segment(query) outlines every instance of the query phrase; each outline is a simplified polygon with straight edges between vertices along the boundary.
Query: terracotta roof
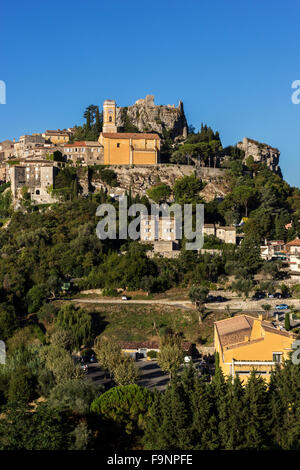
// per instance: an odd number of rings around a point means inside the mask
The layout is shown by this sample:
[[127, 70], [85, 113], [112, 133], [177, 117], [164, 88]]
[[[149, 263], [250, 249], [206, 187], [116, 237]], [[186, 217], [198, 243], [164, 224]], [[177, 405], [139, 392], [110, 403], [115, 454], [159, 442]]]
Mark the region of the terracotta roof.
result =
[[[126, 342], [119, 342], [119, 346], [120, 345], [122, 349], [137, 349], [141, 348], [154, 349], [159, 349], [159, 343], [155, 341], [147, 341], [141, 342], [133, 341], [130, 341]], [[183, 351], [189, 351], [193, 344], [187, 341], [183, 341], [181, 344]]]
[[129, 341], [127, 342], [119, 342], [119, 344], [122, 348], [123, 349], [137, 349], [141, 348], [154, 349], [159, 349], [159, 343], [154, 341], [153, 342], [147, 341], [141, 342], [133, 341]]
[[286, 244], [288, 246], [300, 246], [300, 239], [296, 239], [292, 241], [291, 241]]
[[102, 133], [102, 136], [106, 138], [117, 139], [153, 139], [160, 140], [160, 138], [158, 134], [150, 133]]
[[68, 133], [65, 131], [57, 130], [47, 130], [46, 129], [45, 134], [62, 135], [66, 135], [67, 137]]
[[75, 141], [74, 143], [70, 144], [64, 144], [64, 148], [67, 148], [72, 147], [70, 148], [79, 147], [85, 147], [92, 146], [99, 147], [103, 147], [99, 142], [95, 141]]
[[[227, 349], [231, 349], [264, 340], [264, 336], [249, 341], [245, 341], [246, 336], [250, 338], [254, 321], [256, 318], [245, 315], [241, 315], [236, 317], [215, 322], [215, 324], [220, 340], [221, 346]], [[261, 321], [261, 326], [266, 332], [283, 336], [288, 337], [294, 337], [290, 332], [280, 330], [272, 326], [271, 322], [258, 320]]]
[[236, 228], [232, 226], [233, 227], [227, 226], [218, 226], [217, 229], [221, 229], [227, 231], [236, 231]]

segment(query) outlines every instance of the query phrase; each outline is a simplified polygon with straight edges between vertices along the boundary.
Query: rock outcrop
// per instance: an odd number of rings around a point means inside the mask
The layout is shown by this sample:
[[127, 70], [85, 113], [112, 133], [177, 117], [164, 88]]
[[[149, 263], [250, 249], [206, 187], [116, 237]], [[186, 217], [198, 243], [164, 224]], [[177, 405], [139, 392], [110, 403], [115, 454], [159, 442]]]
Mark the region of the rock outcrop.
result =
[[242, 142], [238, 142], [237, 147], [245, 152], [244, 162], [249, 156], [253, 156], [255, 163], [265, 163], [270, 170], [277, 174], [281, 175], [281, 171], [279, 166], [279, 162], [280, 152], [277, 148], [274, 148], [267, 144], [259, 142], [249, 138], [244, 137]]
[[[117, 174], [118, 185], [115, 187], [111, 187], [101, 179], [100, 172], [94, 171], [90, 182], [91, 191], [99, 191], [101, 188], [108, 191], [109, 194], [119, 195], [123, 195], [127, 192], [131, 191], [132, 195], [145, 195], [148, 189], [158, 184], [167, 184], [172, 188], [176, 180], [186, 175], [192, 175], [196, 170], [195, 166], [183, 165], [176, 165], [162, 164], [155, 166], [140, 166], [136, 167], [123, 165], [110, 167]], [[200, 193], [204, 198], [208, 202], [216, 197], [223, 198], [230, 190], [226, 176], [226, 170], [218, 169], [211, 169], [207, 168], [205, 172], [197, 171], [197, 176], [206, 184], [204, 188]], [[86, 180], [86, 174], [83, 174], [83, 180], [79, 179], [79, 185], [83, 187], [87, 187]]]
[[138, 99], [134, 105], [126, 107], [121, 107], [117, 108], [117, 128], [123, 128], [126, 124], [127, 120], [141, 132], [155, 132], [160, 133], [161, 137], [165, 137], [166, 131], [174, 140], [182, 140], [186, 138], [188, 131], [188, 125], [183, 108], [183, 104], [180, 100], [178, 107], [174, 105], [154, 105], [154, 95], [147, 95], [145, 99]]

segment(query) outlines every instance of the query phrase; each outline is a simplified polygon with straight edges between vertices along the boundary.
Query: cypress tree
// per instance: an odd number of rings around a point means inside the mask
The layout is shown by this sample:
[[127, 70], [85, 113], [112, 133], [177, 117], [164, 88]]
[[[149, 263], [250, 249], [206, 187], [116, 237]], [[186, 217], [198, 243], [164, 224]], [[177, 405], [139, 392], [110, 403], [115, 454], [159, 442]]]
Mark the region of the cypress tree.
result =
[[224, 399], [220, 406], [222, 412], [219, 416], [219, 435], [221, 442], [221, 448], [225, 450], [236, 450], [243, 449], [244, 445], [244, 412], [246, 404], [244, 402], [244, 395], [245, 391], [238, 376], [236, 376], [233, 383], [230, 377], [228, 380], [227, 387], [227, 393], [224, 397]]
[[287, 311], [285, 314], [285, 329], [288, 331], [290, 331], [291, 327], [290, 322], [290, 315]]
[[253, 371], [245, 387], [244, 406], [245, 411], [244, 416], [245, 433], [244, 448], [248, 450], [263, 450], [269, 448], [270, 438], [270, 410], [266, 384], [262, 378], [260, 377]]
[[100, 117], [99, 108], [97, 105], [96, 112], [96, 129], [99, 134], [101, 130]]
[[90, 113], [89, 109], [88, 111], [87, 109], [86, 116], [86, 130], [89, 131], [91, 126], [90, 125], [91, 118]]
[[288, 450], [300, 450], [300, 396], [299, 392], [300, 388], [300, 370], [299, 365], [294, 364], [290, 361], [286, 361], [284, 368], [277, 366], [276, 370], [272, 373], [269, 390], [269, 398], [271, 410], [271, 419], [270, 430], [273, 441], [273, 447]]
[[192, 396], [192, 442], [194, 450], [213, 450], [218, 449], [219, 445], [218, 432], [218, 421], [214, 400], [214, 396], [212, 393], [212, 388], [211, 384], [208, 384], [201, 380], [197, 380]]

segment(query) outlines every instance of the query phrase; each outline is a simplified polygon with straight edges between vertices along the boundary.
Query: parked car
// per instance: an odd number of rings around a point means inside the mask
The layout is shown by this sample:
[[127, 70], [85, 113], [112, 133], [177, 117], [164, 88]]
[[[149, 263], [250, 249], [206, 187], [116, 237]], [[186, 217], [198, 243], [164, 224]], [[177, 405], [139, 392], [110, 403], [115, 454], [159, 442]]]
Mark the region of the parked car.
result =
[[89, 362], [92, 363], [96, 363], [97, 361], [95, 355], [94, 354], [90, 356]]
[[253, 300], [257, 300], [262, 299], [266, 297], [266, 294], [262, 292], [256, 292], [252, 298]]
[[123, 295], [121, 299], [124, 301], [127, 301], [128, 299], [126, 295]]
[[81, 363], [80, 366], [83, 370], [85, 372], [89, 371], [88, 370], [88, 365], [84, 363]]
[[289, 309], [289, 306], [286, 304], [280, 304], [275, 306], [276, 310], [284, 310]]
[[185, 356], [184, 358], [184, 362], [187, 363], [191, 362], [192, 361], [192, 357], [190, 356]]
[[282, 298], [282, 294], [277, 292], [277, 293], [274, 294], [274, 298]]
[[273, 294], [268, 294], [268, 298], [275, 298], [275, 295]]

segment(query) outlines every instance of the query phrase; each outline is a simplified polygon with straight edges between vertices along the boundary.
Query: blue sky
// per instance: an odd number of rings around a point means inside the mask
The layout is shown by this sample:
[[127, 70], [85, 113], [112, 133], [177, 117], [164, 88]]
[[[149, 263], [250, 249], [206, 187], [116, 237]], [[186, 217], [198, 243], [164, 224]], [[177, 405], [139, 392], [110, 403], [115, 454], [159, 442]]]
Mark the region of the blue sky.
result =
[[300, 78], [299, 44], [300, 4], [297, 0], [210, 0], [159, 0], [145, 1], [121, 0], [109, 1], [95, 0], [82, 1], [74, 0], [14, 1], [2, 0], [0, 24], [0, 79], [7, 83], [7, 105], [0, 105], [0, 141], [27, 133], [67, 127], [82, 123], [83, 109], [90, 104], [101, 104], [106, 98], [115, 99], [120, 106], [130, 105], [147, 94], [154, 94], [156, 104], [177, 104], [181, 98], [189, 122], [197, 128], [204, 122], [219, 131], [224, 145], [234, 144], [245, 136], [266, 142], [280, 149], [283, 176], [291, 185], [300, 186], [299, 151], [300, 105], [291, 104], [292, 82]]

